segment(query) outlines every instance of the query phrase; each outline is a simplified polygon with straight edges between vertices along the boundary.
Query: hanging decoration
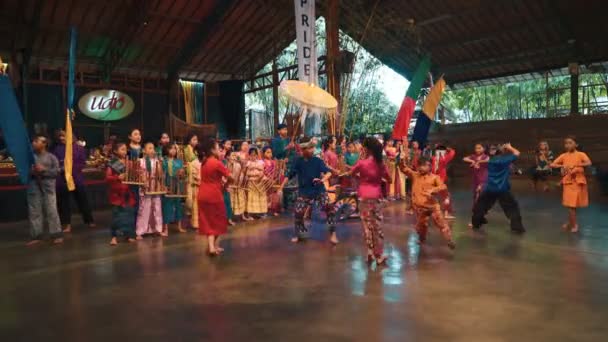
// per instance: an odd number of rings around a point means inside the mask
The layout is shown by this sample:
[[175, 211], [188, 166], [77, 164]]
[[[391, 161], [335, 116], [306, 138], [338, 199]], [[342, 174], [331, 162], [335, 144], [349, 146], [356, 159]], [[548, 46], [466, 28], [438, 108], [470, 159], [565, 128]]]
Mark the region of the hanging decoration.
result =
[[423, 83], [426, 78], [430, 68], [430, 58], [426, 55], [420, 63], [412, 79], [397, 115], [392, 134], [392, 139], [400, 140], [408, 135], [409, 127], [415, 108], [418, 97]]
[[204, 84], [200, 82], [183, 81], [179, 80], [180, 84], [182, 88], [184, 99], [184, 107], [186, 115], [186, 122], [189, 124], [203, 124], [203, 92]]
[[[315, 118], [320, 124], [322, 115], [326, 115], [328, 124], [331, 126], [335, 121], [336, 112], [338, 103], [334, 97], [323, 89], [315, 85], [300, 81], [294, 80], [287, 80], [280, 83], [279, 92], [288, 98], [288, 100], [299, 108], [299, 121], [301, 126], [305, 128], [309, 127], [310, 123], [310, 118]], [[329, 131], [335, 130], [335, 127], [328, 127]], [[310, 135], [308, 131], [306, 135]], [[319, 131], [320, 134], [320, 127], [318, 127]]]
[[75, 186], [72, 174], [73, 164], [73, 142], [72, 121], [74, 118], [74, 113], [73, 109], [75, 88], [74, 89], [75, 72], [77, 36], [77, 31], [73, 26], [70, 30], [70, 41], [68, 59], [68, 70], [67, 93], [67, 104], [66, 113], [65, 134], [66, 142], [64, 164], [64, 171], [67, 187], [69, 191], [74, 191]]
[[29, 136], [10, 79], [6, 73], [6, 66], [0, 58], [0, 129], [8, 151], [11, 157], [19, 175], [19, 179], [22, 184], [27, 184], [30, 180], [30, 176], [31, 168], [34, 163], [34, 157]]
[[[297, 50], [298, 70], [298, 79], [306, 84], [316, 86], [318, 81], [317, 57], [316, 46], [316, 32], [315, 27], [316, 23], [315, 4], [315, 0], [294, 0]], [[300, 118], [301, 123], [303, 126], [305, 134], [311, 136], [321, 134], [321, 116], [319, 112], [314, 110], [305, 110]]]

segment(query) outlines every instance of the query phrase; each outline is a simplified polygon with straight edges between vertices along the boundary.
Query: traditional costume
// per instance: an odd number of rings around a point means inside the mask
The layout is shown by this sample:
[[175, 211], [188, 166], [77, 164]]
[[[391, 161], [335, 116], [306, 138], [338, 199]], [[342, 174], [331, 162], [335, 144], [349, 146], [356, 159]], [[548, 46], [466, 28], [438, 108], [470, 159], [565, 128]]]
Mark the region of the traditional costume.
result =
[[481, 155], [473, 154], [467, 157], [469, 159], [475, 162], [478, 167], [471, 166], [472, 172], [472, 185], [473, 199], [473, 203], [475, 203], [479, 197], [484, 187], [487, 180], [488, 172], [488, 166], [487, 161], [489, 160], [489, 156], [483, 152]]
[[[456, 152], [454, 149], [447, 149], [444, 154], [435, 153], [431, 160], [431, 167], [434, 174], [438, 175], [443, 184], [447, 183], [447, 170], [448, 164], [452, 161], [455, 156]], [[453, 209], [452, 207], [451, 196], [446, 186], [446, 189], [438, 193], [441, 205], [441, 209], [445, 212], [451, 213]]]
[[491, 157], [488, 163], [488, 177], [483, 192], [481, 193], [474, 206], [472, 220], [473, 229], [478, 229], [486, 222], [485, 217], [486, 213], [490, 210], [497, 200], [500, 204], [505, 214], [510, 220], [511, 231], [522, 233], [526, 231], [523, 225], [518, 203], [510, 191], [510, 177], [511, 165], [518, 158], [512, 154], [506, 155], [500, 155]]
[[198, 228], [198, 212], [199, 214], [197, 196], [198, 196], [200, 177], [200, 161], [197, 159], [188, 162], [187, 172], [186, 193], [186, 200], [185, 204], [186, 208], [186, 213], [190, 218], [190, 223], [193, 228]]
[[434, 224], [440, 231], [443, 237], [448, 243], [450, 247], [454, 247], [451, 234], [451, 229], [444, 217], [439, 202], [432, 195], [447, 190], [447, 186], [441, 181], [440, 177], [431, 173], [423, 174], [406, 167], [401, 169], [412, 182], [412, 189], [411, 193], [412, 199], [412, 206], [416, 216], [416, 230], [418, 234], [420, 244], [425, 243], [428, 230], [429, 222], [432, 218]]
[[315, 202], [325, 211], [327, 218], [327, 222], [330, 233], [335, 232], [335, 208], [334, 204], [330, 203], [324, 185], [320, 183], [314, 183], [313, 180], [317, 178], [321, 179], [323, 174], [330, 172], [330, 170], [320, 158], [314, 156], [310, 158], [299, 157], [295, 162], [289, 174], [289, 178], [298, 177], [298, 198], [296, 199], [294, 216], [295, 224], [295, 235], [299, 240], [308, 238], [308, 230], [304, 222], [305, 215], [310, 210]]
[[197, 199], [198, 205], [199, 233], [205, 235], [210, 235], [217, 236], [225, 234], [227, 231], [228, 220], [223, 195], [223, 178], [227, 178], [230, 174], [227, 168], [215, 157], [207, 157], [200, 168], [200, 182]]
[[385, 148], [386, 160], [386, 165], [388, 172], [390, 183], [385, 185], [388, 187], [387, 196], [390, 198], [397, 198], [402, 195], [401, 190], [401, 182], [397, 166], [397, 149], [393, 147]]
[[562, 201], [563, 207], [574, 208], [587, 207], [589, 202], [588, 197], [588, 193], [587, 182], [584, 171], [584, 167], [579, 166], [583, 163], [589, 163], [591, 162], [588, 156], [584, 152], [576, 151], [563, 153], [553, 162], [560, 165], [565, 169], [570, 171], [565, 173], [561, 181], [563, 188]]
[[126, 166], [120, 159], [114, 158], [110, 162], [106, 170], [106, 181], [108, 184], [108, 194], [109, 202], [112, 206], [111, 233], [112, 237], [117, 237], [120, 231], [126, 238], [136, 238], [134, 223], [136, 219], [137, 208], [135, 207], [136, 203], [136, 195], [127, 184], [123, 184], [119, 177], [126, 172]]
[[358, 161], [356, 165], [352, 168], [351, 173], [355, 175], [359, 174], [359, 185], [357, 190], [357, 194], [359, 198], [359, 210], [364, 232], [365, 243], [369, 252], [373, 253], [373, 257], [380, 258], [383, 254], [383, 244], [384, 236], [380, 224], [382, 214], [381, 212], [382, 206], [380, 202], [382, 198], [382, 189], [383, 179], [389, 179], [389, 171], [385, 165], [380, 165], [371, 157]]
[[[136, 227], [136, 232], [138, 236], [150, 233], [161, 233], [163, 228], [162, 211], [162, 195], [150, 195], [146, 194], [145, 187], [141, 186], [139, 190], [139, 204]], [[154, 158], [145, 157], [140, 160], [140, 167], [143, 173], [149, 176], [156, 173], [156, 169], [160, 164], [157, 163], [158, 159]], [[152, 184], [159, 180], [153, 179], [146, 182]]]
[[[184, 168], [182, 160], [173, 158], [165, 158], [163, 161], [163, 170], [165, 174], [165, 185], [170, 193], [185, 193], [186, 189], [182, 188], [186, 185], [181, 180], [180, 170]], [[183, 216], [183, 211], [182, 198], [176, 197], [169, 197], [163, 196], [162, 201], [162, 215], [164, 224], [176, 223], [182, 220]]]
[[267, 193], [261, 187], [261, 181], [264, 176], [264, 160], [251, 160], [247, 162], [247, 170], [246, 174], [247, 178], [247, 204], [246, 211], [248, 214], [261, 215], [265, 215], [268, 211]]

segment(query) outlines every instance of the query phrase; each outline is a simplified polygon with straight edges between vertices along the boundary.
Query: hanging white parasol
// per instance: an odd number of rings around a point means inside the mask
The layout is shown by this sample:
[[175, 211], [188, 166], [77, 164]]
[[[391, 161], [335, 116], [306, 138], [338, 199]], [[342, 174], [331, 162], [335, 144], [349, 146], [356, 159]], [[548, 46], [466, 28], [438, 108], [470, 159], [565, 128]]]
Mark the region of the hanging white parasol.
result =
[[288, 97], [290, 101], [299, 107], [300, 111], [300, 122], [303, 128], [305, 120], [308, 115], [319, 115], [326, 114], [328, 117], [328, 121], [332, 127], [333, 126], [338, 104], [336, 99], [330, 94], [323, 89], [315, 85], [296, 80], [286, 80], [281, 83], [279, 89], [282, 95]]

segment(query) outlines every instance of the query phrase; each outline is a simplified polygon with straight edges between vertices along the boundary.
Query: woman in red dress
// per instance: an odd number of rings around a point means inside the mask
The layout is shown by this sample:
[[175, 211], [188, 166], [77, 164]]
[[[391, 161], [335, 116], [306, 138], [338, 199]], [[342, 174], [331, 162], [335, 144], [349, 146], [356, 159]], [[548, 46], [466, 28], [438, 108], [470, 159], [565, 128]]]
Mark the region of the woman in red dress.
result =
[[223, 197], [224, 178], [228, 180], [228, 184], [233, 181], [228, 170], [219, 159], [219, 150], [217, 142], [212, 139], [206, 139], [199, 145], [198, 156], [201, 161], [200, 174], [200, 182], [198, 195], [199, 227], [199, 234], [208, 236], [208, 254], [211, 256], [219, 255], [223, 250], [219, 245], [220, 236], [227, 232], [228, 220]]

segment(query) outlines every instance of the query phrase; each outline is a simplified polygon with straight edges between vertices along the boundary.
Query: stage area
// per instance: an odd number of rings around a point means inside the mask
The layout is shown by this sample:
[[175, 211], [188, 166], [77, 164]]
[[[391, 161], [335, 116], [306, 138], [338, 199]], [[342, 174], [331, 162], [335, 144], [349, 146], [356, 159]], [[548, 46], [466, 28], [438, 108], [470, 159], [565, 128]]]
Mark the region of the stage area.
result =
[[[76, 226], [76, 233], [61, 246], [42, 245], [26, 249], [27, 230], [25, 222], [1, 226], [0, 335], [3, 341], [410, 341], [605, 341], [608, 334], [608, 240], [607, 203], [593, 202], [591, 207], [580, 212], [581, 232], [578, 236], [562, 233], [559, 228], [566, 214], [560, 205], [560, 195], [556, 193], [538, 195], [517, 193], [528, 233], [522, 237], [510, 235], [502, 212], [495, 209], [489, 216], [486, 236], [474, 236], [467, 228], [470, 192], [464, 188], [454, 193], [458, 217], [454, 224], [457, 247], [453, 252], [443, 246], [436, 231], [432, 231], [428, 247], [418, 248], [415, 234], [410, 231], [414, 217], [405, 215], [403, 203], [392, 204], [385, 212], [385, 229], [389, 267], [381, 269], [368, 268], [365, 263], [359, 222], [352, 220], [337, 227], [342, 244], [333, 250], [325, 240], [325, 232], [318, 222], [314, 226], [314, 240], [302, 245], [292, 245], [289, 241], [291, 226], [289, 217], [236, 226], [224, 242], [225, 254], [213, 260], [204, 255], [203, 239], [193, 234], [173, 234], [167, 239], [149, 238], [132, 245], [124, 243], [114, 248], [109, 247], [109, 230], [102, 228], [92, 231]], [[101, 212], [97, 214], [99, 226], [104, 227], [109, 219], [108, 213]]]

